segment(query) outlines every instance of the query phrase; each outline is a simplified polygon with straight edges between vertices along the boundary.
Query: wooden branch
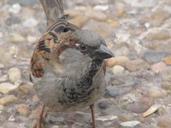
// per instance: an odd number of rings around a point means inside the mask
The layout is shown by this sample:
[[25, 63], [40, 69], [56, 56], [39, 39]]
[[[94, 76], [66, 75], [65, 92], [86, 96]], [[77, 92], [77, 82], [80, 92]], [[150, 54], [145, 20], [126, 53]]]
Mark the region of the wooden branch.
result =
[[43, 8], [47, 18], [47, 25], [49, 26], [56, 22], [58, 19], [64, 16], [63, 1], [64, 0], [40, 0], [40, 2]]

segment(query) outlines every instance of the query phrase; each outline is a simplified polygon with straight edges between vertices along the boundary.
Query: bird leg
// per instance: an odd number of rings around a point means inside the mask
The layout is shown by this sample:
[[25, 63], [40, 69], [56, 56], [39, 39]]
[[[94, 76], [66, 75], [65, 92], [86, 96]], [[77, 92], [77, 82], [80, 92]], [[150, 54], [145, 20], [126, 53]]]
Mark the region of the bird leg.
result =
[[44, 125], [44, 118], [45, 118], [47, 113], [45, 111], [45, 105], [42, 105], [41, 108], [38, 118], [38, 121], [37, 119], [35, 126], [34, 124], [33, 128], [44, 128], [43, 123]]
[[92, 128], [96, 128], [95, 118], [94, 111], [94, 104], [93, 104], [91, 105], [90, 106], [91, 113], [92, 121]]

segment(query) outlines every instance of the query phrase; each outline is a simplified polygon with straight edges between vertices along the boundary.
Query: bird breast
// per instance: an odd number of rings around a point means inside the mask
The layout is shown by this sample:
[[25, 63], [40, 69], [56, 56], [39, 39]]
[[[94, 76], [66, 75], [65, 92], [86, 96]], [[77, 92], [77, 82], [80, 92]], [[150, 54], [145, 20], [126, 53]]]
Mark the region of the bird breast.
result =
[[104, 72], [102, 66], [101, 66], [95, 75], [92, 79], [91, 85], [86, 85], [78, 84], [80, 80], [82, 74], [79, 75], [81, 76], [75, 75], [76, 76], [70, 75], [67, 76], [63, 75], [57, 75], [53, 72], [46, 72], [42, 79], [37, 82], [35, 88], [39, 97], [43, 102], [46, 106], [50, 107], [52, 111], [69, 111], [78, 110], [93, 103], [99, 98], [103, 95], [105, 88]]

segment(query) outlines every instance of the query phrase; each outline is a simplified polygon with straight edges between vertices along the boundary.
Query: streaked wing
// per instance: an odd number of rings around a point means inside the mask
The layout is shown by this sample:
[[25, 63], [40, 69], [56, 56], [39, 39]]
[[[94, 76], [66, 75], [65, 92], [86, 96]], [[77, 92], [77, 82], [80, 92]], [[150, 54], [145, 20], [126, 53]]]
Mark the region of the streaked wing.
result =
[[70, 31], [74, 31], [79, 28], [67, 22], [66, 20], [62, 19], [60, 20], [48, 28], [47, 33], [44, 34], [38, 42], [36, 47], [33, 53], [31, 60], [31, 71], [33, 76], [39, 78], [43, 76], [44, 72], [44, 68], [45, 68], [47, 64], [50, 59], [50, 56], [52, 52], [52, 48], [53, 49], [58, 46], [59, 43], [58, 36], [61, 33]]
[[31, 71], [33, 76], [38, 77], [42, 77], [44, 73], [44, 70], [43, 70], [50, 58], [50, 54], [53, 47], [54, 47], [55, 43], [57, 43], [58, 39], [57, 41], [57, 36], [53, 34], [50, 32], [46, 33], [45, 33], [40, 40], [39, 40], [37, 45], [33, 53], [31, 60]]

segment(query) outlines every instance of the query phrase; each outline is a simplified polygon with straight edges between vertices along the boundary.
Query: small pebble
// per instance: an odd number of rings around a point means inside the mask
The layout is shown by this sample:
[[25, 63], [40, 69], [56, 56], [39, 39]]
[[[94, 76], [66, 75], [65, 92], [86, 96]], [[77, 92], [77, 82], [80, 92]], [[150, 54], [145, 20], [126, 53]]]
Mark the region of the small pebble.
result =
[[8, 80], [8, 76], [6, 75], [4, 75], [0, 77], [0, 82], [4, 82]]
[[159, 87], [155, 86], [151, 87], [149, 87], [148, 90], [149, 95], [154, 98], [159, 98], [167, 96], [167, 91]]
[[144, 38], [144, 40], [153, 41], [165, 41], [171, 38], [170, 36], [170, 32], [164, 29], [154, 29], [150, 31], [149, 32]]
[[10, 68], [8, 72], [9, 80], [14, 83], [20, 80], [21, 80], [21, 72], [19, 68], [13, 67], [14, 68]]
[[167, 65], [171, 65], [171, 56], [168, 56], [163, 59], [164, 61]]
[[19, 87], [19, 89], [22, 93], [27, 94], [32, 91], [33, 91], [33, 86], [28, 84], [21, 84]]
[[13, 95], [7, 95], [1, 98], [0, 99], [0, 105], [7, 105], [11, 103], [13, 103], [17, 101], [17, 97], [16, 97]]
[[107, 5], [98, 5], [94, 7], [95, 10], [99, 10], [104, 11], [108, 9], [110, 7]]
[[55, 125], [55, 126], [50, 127], [52, 128], [61, 128], [59, 126]]
[[118, 117], [114, 115], [107, 115], [105, 116], [100, 116], [96, 118], [96, 120], [103, 121], [108, 121], [117, 119]]
[[8, 119], [8, 121], [13, 122], [15, 121], [15, 119], [14, 115], [11, 115]]
[[116, 75], [122, 74], [124, 71], [124, 67], [123, 67], [119, 65], [115, 65], [112, 69], [112, 72]]
[[171, 124], [171, 115], [170, 114], [166, 114], [168, 115], [159, 116], [157, 124], [159, 128], [170, 128]]
[[144, 58], [147, 62], [151, 63], [155, 63], [159, 62], [166, 56], [167, 56], [168, 53], [164, 52], [165, 51], [161, 52], [149, 51], [148, 51], [144, 53]]
[[1, 69], [5, 67], [4, 65], [0, 63], [0, 69]]
[[166, 68], [166, 64], [162, 62], [158, 62], [160, 63], [153, 64], [151, 67], [152, 71], [156, 73], [159, 73], [165, 70]]
[[126, 66], [126, 69], [132, 72], [134, 72], [140, 70], [145, 70], [149, 68], [149, 64], [144, 61], [145, 60], [139, 59], [134, 59], [136, 60], [132, 60], [126, 63], [125, 68]]
[[125, 121], [127, 122], [123, 122], [120, 124], [121, 128], [134, 128], [138, 126], [139, 124], [140, 126], [140, 122], [138, 121]]
[[12, 33], [9, 38], [9, 41], [13, 43], [21, 43], [19, 42], [24, 43], [25, 41], [25, 39], [21, 34], [17, 33]]
[[11, 91], [17, 88], [17, 86], [7, 82], [3, 83], [1, 83], [0, 86], [0, 92], [4, 94], [6, 94]]
[[2, 111], [5, 107], [2, 105], [0, 105], [0, 111]]
[[114, 57], [106, 60], [106, 65], [109, 67], [113, 67], [115, 65], [124, 65], [130, 60], [125, 56], [116, 56], [118, 57]]
[[11, 7], [10, 9], [9, 7], [9, 12], [16, 14], [20, 12], [21, 8], [20, 4], [16, 3], [17, 4], [13, 4]]
[[98, 103], [98, 107], [101, 109], [107, 109], [108, 108], [110, 103], [109, 102], [108, 100], [102, 99], [104, 100], [100, 100]]
[[28, 19], [23, 22], [23, 26], [26, 27], [36, 27], [34, 26], [38, 25], [38, 21], [34, 18], [30, 18]]
[[145, 23], [145, 27], [148, 28], [150, 27], [150, 23]]
[[28, 105], [24, 104], [19, 104], [21, 105], [17, 105], [16, 110], [17, 108], [17, 112], [21, 115], [26, 116], [28, 116], [29, 112], [29, 108]]
[[138, 113], [136, 114], [142, 113], [148, 109], [153, 103], [153, 98], [152, 98], [149, 96], [144, 96], [146, 95], [138, 97], [138, 95], [134, 95], [136, 96], [132, 98], [127, 97], [130, 99], [127, 99], [126, 103], [122, 102], [125, 103], [122, 105], [126, 105], [126, 109], [129, 111], [133, 112], [134, 113]]
[[35, 43], [37, 40], [38, 39], [34, 36], [32, 36], [28, 35], [27, 38], [27, 40], [31, 43]]

